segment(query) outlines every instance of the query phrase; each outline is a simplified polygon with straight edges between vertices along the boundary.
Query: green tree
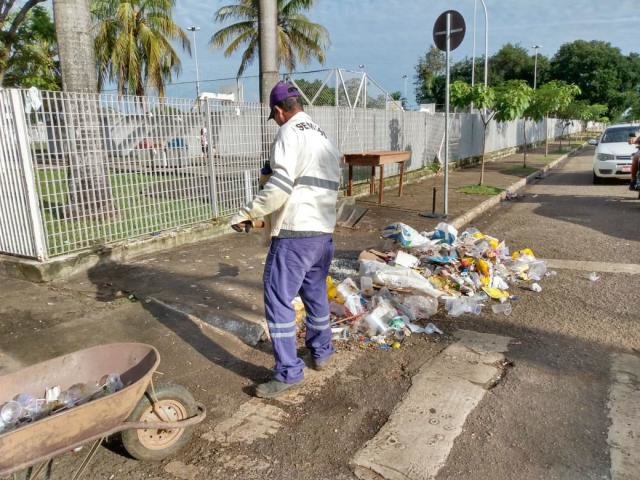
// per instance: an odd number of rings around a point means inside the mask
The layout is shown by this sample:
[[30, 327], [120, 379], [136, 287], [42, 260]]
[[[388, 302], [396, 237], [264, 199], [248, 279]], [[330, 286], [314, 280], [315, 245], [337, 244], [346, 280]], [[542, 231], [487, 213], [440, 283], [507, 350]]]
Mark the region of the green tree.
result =
[[19, 37], [19, 30], [21, 26], [27, 19], [29, 13], [35, 6], [47, 0], [29, 0], [16, 4], [16, 0], [0, 0], [0, 85], [3, 85], [3, 78], [9, 62], [14, 45]]
[[438, 91], [442, 89], [442, 98], [444, 98], [444, 91], [437, 83], [437, 79], [443, 76], [445, 65], [445, 54], [434, 46], [432, 45], [426, 53], [418, 59], [418, 62], [415, 68], [415, 91], [417, 103], [438, 103], [439, 97]]
[[[67, 179], [68, 196], [65, 208], [65, 216], [70, 219], [104, 218], [113, 215], [116, 210], [110, 185], [106, 159], [101, 146], [101, 122], [93, 101], [86, 95], [68, 95], [58, 101], [57, 108], [64, 106], [65, 115], [57, 115], [52, 119], [62, 136], [66, 135], [71, 141], [60, 143], [62, 153], [68, 162]], [[61, 70], [63, 90], [70, 92], [78, 92], [97, 93], [96, 65], [91, 36], [91, 21], [89, 0], [53, 0], [53, 8]]]
[[[407, 106], [407, 100], [402, 94], [400, 91], [395, 91], [390, 93], [390, 100], [393, 100], [399, 102], [402, 107], [402, 108], [406, 110]], [[386, 109], [386, 104], [385, 107]]]
[[[316, 0], [277, 0], [278, 14], [277, 36], [278, 40], [278, 60], [279, 66], [283, 66], [290, 72], [295, 70], [297, 63], [307, 64], [314, 58], [323, 65], [325, 59], [325, 51], [329, 44], [329, 36], [327, 30], [321, 25], [313, 22], [301, 12], [309, 10]], [[209, 45], [213, 48], [224, 48], [225, 58], [244, 48], [237, 76], [240, 77], [256, 57], [259, 45], [259, 0], [237, 0], [236, 4], [226, 5], [218, 9], [215, 13], [214, 20], [218, 22], [225, 22], [232, 19], [238, 21], [222, 28], [211, 37]]]
[[155, 89], [161, 97], [165, 95], [165, 84], [180, 72], [181, 64], [178, 53], [171, 43], [176, 41], [182, 48], [190, 53], [190, 44], [186, 32], [173, 21], [172, 16], [175, 0], [94, 0], [92, 4], [92, 13], [95, 33], [95, 53], [97, 65], [99, 89], [108, 80], [116, 83], [119, 94], [144, 95], [148, 88]]
[[495, 108], [497, 101], [496, 91], [493, 87], [482, 84], [475, 84], [472, 88], [468, 83], [461, 81], [456, 81], [451, 84], [450, 91], [450, 103], [456, 107], [464, 108], [469, 107], [473, 104], [480, 112], [480, 116], [483, 126], [483, 137], [481, 161], [481, 172], [479, 185], [483, 185], [484, 181], [484, 166], [486, 143], [486, 138], [488, 126], [495, 116], [497, 112]]
[[[294, 79], [295, 83], [302, 92], [311, 100], [315, 99], [313, 103], [316, 106], [335, 106], [335, 89], [327, 85], [323, 86], [323, 82], [318, 79], [311, 81], [303, 79]], [[318, 93], [321, 88], [323, 90]]]
[[24, 22], [17, 29], [16, 36], [4, 75], [3, 86], [8, 87], [17, 87], [28, 88], [32, 86], [47, 90], [59, 90], [61, 86], [61, 80], [54, 23], [48, 10], [42, 6], [36, 6], [28, 12]]
[[496, 112], [495, 119], [500, 122], [505, 122], [523, 118], [523, 166], [526, 167], [527, 144], [526, 129], [526, 125], [527, 117], [526, 112], [532, 101], [533, 89], [523, 80], [508, 80], [498, 87], [496, 87], [497, 91], [495, 108]]
[[[567, 84], [566, 82], [553, 80], [540, 86], [533, 94], [531, 102], [525, 113], [525, 118], [529, 118], [537, 122], [545, 120], [545, 132], [548, 118], [550, 115], [566, 109], [569, 104], [571, 104], [576, 95], [580, 94], [580, 89], [574, 84]], [[545, 133], [545, 157], [548, 155], [548, 139]]]
[[472, 87], [465, 82], [457, 81], [451, 85], [450, 96], [452, 105], [459, 107], [468, 107], [472, 105], [478, 109], [483, 126], [483, 140], [481, 162], [481, 171], [479, 185], [484, 185], [484, 166], [487, 130], [490, 123], [494, 119], [500, 122], [512, 121], [522, 116], [530, 103], [532, 89], [522, 80], [507, 81], [499, 87], [486, 86], [482, 84], [477, 84]]
[[581, 90], [580, 99], [584, 100], [589, 104], [605, 104], [609, 106], [608, 114], [612, 118], [617, 116], [630, 106], [633, 97], [624, 92], [638, 92], [640, 87], [640, 59], [637, 54], [623, 55], [618, 47], [613, 47], [609, 42], [577, 40], [573, 42], [562, 45], [551, 61], [551, 74], [552, 78], [570, 83], [575, 83]]
[[[534, 55], [530, 55], [527, 49], [518, 44], [507, 43], [495, 54], [489, 60], [491, 84], [497, 85], [510, 80], [524, 80], [531, 86], [533, 86], [535, 61]], [[547, 57], [538, 53], [537, 78], [537, 84], [544, 83], [548, 77], [549, 71], [549, 61]]]

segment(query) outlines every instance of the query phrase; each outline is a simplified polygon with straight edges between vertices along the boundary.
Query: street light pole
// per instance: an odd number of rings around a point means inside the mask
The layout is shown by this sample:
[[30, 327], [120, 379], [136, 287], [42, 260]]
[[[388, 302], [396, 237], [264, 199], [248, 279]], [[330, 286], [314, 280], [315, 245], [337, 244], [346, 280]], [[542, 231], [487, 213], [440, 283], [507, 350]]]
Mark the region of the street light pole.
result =
[[402, 77], [404, 81], [404, 98], [406, 103], [408, 104], [407, 93], [407, 79], [408, 77], [405, 73]]
[[482, 5], [484, 10], [485, 18], [485, 48], [484, 71], [484, 84], [486, 88], [488, 85], [488, 29], [489, 25], [488, 18], [488, 14], [486, 5], [485, 0], [481, 0]]
[[535, 45], [531, 47], [535, 50], [534, 61], [534, 80], [533, 89], [536, 90], [537, 84], [537, 67], [538, 49], [541, 48], [541, 45]]
[[476, 28], [477, 4], [477, 0], [474, 0], [473, 26], [473, 36], [472, 59], [471, 82], [472, 88], [475, 84], [475, 66], [476, 44]]
[[196, 72], [196, 98], [199, 99], [200, 97], [199, 72], [199, 69], [197, 52], [196, 33], [201, 28], [196, 26], [191, 26], [186, 29], [193, 33], [193, 39], [194, 53]]

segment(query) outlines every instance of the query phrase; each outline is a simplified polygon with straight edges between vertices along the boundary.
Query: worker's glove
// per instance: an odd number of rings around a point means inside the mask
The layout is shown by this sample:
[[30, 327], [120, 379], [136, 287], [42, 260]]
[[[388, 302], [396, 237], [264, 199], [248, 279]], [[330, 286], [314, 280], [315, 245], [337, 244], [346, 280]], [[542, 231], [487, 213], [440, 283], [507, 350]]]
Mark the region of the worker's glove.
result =
[[259, 178], [259, 187], [260, 189], [264, 188], [264, 187], [269, 180], [271, 176], [272, 175], [267, 175], [261, 174]]
[[249, 233], [252, 227], [252, 223], [250, 220], [246, 220], [239, 223], [232, 224], [231, 227], [233, 229], [237, 232], [242, 232]]
[[264, 166], [262, 167], [260, 171], [259, 184], [260, 189], [262, 189], [266, 184], [270, 178], [273, 172], [270, 166], [270, 162], [266, 162]]

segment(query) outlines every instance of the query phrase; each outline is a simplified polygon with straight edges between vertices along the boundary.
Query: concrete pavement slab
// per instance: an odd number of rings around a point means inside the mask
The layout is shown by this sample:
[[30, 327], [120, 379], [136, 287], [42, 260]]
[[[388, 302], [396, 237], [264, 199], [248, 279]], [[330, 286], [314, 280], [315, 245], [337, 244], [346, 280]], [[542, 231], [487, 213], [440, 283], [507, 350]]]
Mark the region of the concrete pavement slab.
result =
[[351, 463], [355, 473], [361, 480], [426, 480], [434, 477], [445, 463], [456, 437], [461, 433], [466, 417], [484, 397], [486, 391], [503, 372], [497, 363], [509, 342], [509, 338], [489, 334], [483, 342], [483, 334], [463, 332], [459, 341], [448, 347], [432, 361], [424, 366], [412, 379], [412, 385], [405, 397], [395, 408], [388, 421], [373, 439], [366, 444], [354, 457]]

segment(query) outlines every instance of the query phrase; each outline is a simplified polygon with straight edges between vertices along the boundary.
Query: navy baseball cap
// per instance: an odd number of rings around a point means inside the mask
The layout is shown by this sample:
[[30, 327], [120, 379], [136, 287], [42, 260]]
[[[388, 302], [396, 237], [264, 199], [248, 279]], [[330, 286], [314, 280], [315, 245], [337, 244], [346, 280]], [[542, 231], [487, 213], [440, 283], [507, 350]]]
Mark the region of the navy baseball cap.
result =
[[270, 114], [268, 118], [273, 120], [275, 112], [274, 107], [279, 103], [288, 98], [295, 97], [299, 97], [302, 95], [297, 88], [292, 84], [287, 82], [279, 81], [273, 88], [270, 93], [270, 98], [269, 103], [271, 110]]

